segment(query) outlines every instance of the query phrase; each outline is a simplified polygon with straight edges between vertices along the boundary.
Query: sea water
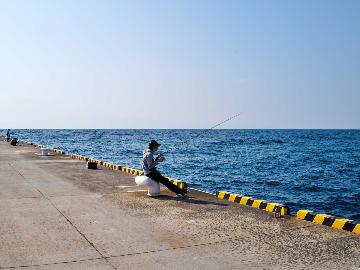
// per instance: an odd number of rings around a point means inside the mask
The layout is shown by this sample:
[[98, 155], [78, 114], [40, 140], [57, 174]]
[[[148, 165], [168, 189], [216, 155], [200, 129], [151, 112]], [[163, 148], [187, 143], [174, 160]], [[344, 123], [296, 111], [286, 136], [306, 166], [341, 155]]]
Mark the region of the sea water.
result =
[[[166, 160], [158, 166], [158, 170], [168, 176], [186, 181], [190, 187], [212, 192], [222, 190], [288, 205], [293, 213], [299, 209], [307, 209], [360, 221], [360, 130], [213, 130], [209, 131], [199, 130], [93, 130], [12, 130], [12, 136], [66, 151], [66, 153], [75, 153], [133, 168], [140, 168], [142, 153], [151, 139], [156, 139], [161, 145], [159, 152], [175, 147], [174, 151], [166, 155]], [[185, 144], [181, 143], [190, 140]]]

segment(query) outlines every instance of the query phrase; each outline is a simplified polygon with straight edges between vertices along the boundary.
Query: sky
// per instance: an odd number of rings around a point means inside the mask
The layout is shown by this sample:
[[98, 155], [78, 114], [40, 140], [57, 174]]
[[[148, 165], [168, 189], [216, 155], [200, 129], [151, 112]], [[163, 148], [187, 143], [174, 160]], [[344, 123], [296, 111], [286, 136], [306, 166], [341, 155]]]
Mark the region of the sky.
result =
[[261, 1], [212, 1], [196, 0], [133, 1], [32, 0], [0, 0], [0, 128], [207, 128], [242, 111], [241, 116], [223, 125], [222, 128], [360, 128], [360, 1], [341, 0]]

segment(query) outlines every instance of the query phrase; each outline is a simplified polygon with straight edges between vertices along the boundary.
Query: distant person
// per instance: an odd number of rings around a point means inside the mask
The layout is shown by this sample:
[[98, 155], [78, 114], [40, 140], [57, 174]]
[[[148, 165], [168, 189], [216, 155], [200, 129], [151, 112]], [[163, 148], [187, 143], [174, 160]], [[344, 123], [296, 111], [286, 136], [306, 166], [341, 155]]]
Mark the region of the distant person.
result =
[[9, 141], [10, 139], [10, 129], [8, 129], [6, 134], [5, 141]]
[[187, 197], [186, 192], [187, 194], [188, 189], [182, 189], [177, 186], [170, 181], [170, 180], [163, 176], [157, 171], [156, 167], [159, 163], [164, 161], [165, 159], [162, 155], [158, 155], [154, 158], [153, 154], [158, 150], [158, 147], [162, 144], [158, 144], [155, 140], [152, 140], [149, 144], [149, 148], [144, 151], [142, 160], [142, 164], [144, 175], [148, 177], [157, 182], [162, 184], [175, 193], [176, 193], [176, 197], [185, 198]]

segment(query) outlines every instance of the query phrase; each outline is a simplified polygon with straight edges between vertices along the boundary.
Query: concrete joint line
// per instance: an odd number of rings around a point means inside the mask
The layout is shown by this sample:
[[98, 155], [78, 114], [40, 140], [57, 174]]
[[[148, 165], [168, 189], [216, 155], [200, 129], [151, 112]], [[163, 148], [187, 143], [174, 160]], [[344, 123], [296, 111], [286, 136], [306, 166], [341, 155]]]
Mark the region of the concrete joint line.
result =
[[101, 257], [98, 257], [96, 258], [81, 259], [77, 260], [65, 261], [49, 263], [39, 264], [29, 265], [15, 266], [1, 267], [0, 265], [0, 269], [19, 269], [36, 267], [47, 266], [64, 264], [68, 264], [84, 262], [90, 261], [103, 260], [105, 259]]
[[226, 238], [224, 239], [206, 243], [202, 243], [184, 246], [154, 250], [150, 250], [146, 251], [130, 253], [125, 254], [105, 256], [101, 255], [101, 257], [85, 259], [74, 260], [57, 262], [41, 264], [29, 265], [17, 266], [1, 267], [0, 265], [0, 269], [17, 269], [35, 267], [48, 266], [53, 265], [68, 264], [84, 262], [91, 261], [102, 260], [106, 261], [109, 265], [115, 269], [116, 269], [114, 266], [109, 263], [108, 259], [139, 255], [143, 255], [146, 254], [163, 252], [168, 251], [184, 249], [207, 246], [223, 243], [228, 242], [232, 242], [236, 243], [237, 239], [238, 238]]
[[101, 257], [103, 259], [114, 269], [117, 270], [117, 268], [110, 263], [107, 259], [95, 246], [86, 236], [86, 235], [79, 230], [61, 210], [57, 208], [55, 204], [51, 201], [49, 197], [48, 197], [40, 190], [31, 183], [27, 181], [23, 174], [21, 174], [18, 170], [14, 168], [10, 162], [9, 165], [9, 166], [13, 168], [24, 180], [26, 182], [30, 184], [36, 191], [40, 193], [42, 197], [46, 199], [65, 219], [81, 236], [85, 239], [88, 243]]
[[115, 258], [131, 256], [148, 254], [151, 253], [156, 253], [174, 250], [187, 249], [197, 247], [201, 247], [214, 245], [223, 243], [228, 242], [233, 242], [237, 241], [237, 238], [226, 238], [224, 239], [223, 239], [211, 242], [194, 244], [190, 245], [174, 247], [170, 248], [160, 249], [154, 250], [150, 250], [138, 252], [124, 254], [116, 255], [111, 255], [106, 258]]

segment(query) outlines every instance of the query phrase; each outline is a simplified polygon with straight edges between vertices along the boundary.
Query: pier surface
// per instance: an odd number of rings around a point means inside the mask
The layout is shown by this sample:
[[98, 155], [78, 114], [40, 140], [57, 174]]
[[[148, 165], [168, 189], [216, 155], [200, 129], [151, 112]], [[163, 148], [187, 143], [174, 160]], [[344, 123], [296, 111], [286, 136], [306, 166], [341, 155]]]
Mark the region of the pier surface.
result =
[[143, 187], [135, 187], [133, 176], [109, 169], [87, 170], [84, 162], [71, 159], [67, 156], [59, 155], [48, 157], [38, 156], [39, 150], [33, 146], [22, 144], [14, 147], [1, 140], [0, 145], [0, 269], [167, 269], [355, 269], [360, 269], [360, 237], [354, 234], [299, 220], [293, 217], [276, 219], [270, 214], [264, 211], [219, 200], [207, 194], [191, 190], [188, 199], [178, 199], [166, 190], [162, 191], [163, 195], [157, 198], [148, 198]]

